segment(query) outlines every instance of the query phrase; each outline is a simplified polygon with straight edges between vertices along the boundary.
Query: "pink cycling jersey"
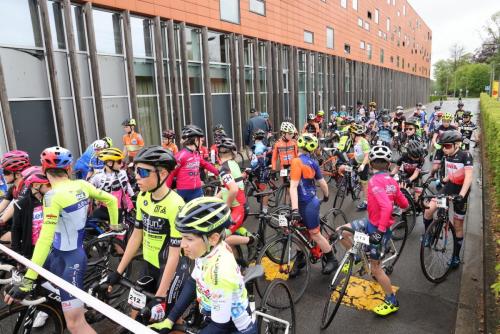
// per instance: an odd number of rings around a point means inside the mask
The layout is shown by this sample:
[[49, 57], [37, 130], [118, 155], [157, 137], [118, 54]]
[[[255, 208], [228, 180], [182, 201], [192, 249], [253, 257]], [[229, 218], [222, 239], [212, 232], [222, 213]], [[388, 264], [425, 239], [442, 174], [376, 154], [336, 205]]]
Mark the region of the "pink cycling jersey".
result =
[[401, 191], [397, 182], [387, 173], [377, 173], [371, 177], [368, 183], [367, 201], [368, 203], [368, 218], [371, 224], [377, 227], [378, 231], [385, 232], [393, 223], [392, 215], [393, 209], [393, 203], [397, 204], [400, 208], [404, 209], [408, 207], [408, 201]]
[[180, 190], [186, 190], [197, 189], [202, 186], [200, 176], [200, 167], [218, 176], [219, 172], [215, 167], [203, 159], [202, 158], [199, 152], [193, 151], [187, 148], [184, 148], [176, 154], [175, 157], [177, 161], [177, 167], [170, 174], [167, 180], [167, 186], [171, 188], [174, 178], [176, 178], [176, 188]]

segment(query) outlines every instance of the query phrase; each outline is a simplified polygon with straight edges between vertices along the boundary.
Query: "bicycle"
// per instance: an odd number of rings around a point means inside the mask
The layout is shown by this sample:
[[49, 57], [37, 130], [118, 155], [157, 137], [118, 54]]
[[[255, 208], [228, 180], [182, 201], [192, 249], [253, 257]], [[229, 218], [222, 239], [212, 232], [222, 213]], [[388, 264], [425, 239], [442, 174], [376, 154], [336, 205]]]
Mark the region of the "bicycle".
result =
[[424, 276], [431, 282], [436, 283], [440, 283], [444, 281], [452, 269], [452, 258], [455, 252], [456, 242], [457, 239], [454, 225], [449, 219], [449, 200], [453, 200], [456, 196], [450, 196], [439, 194], [438, 195], [426, 196], [422, 199], [436, 199], [437, 211], [436, 217], [426, 230], [422, 238], [420, 249], [420, 263]]
[[359, 200], [361, 191], [362, 190], [359, 178], [357, 172], [353, 167], [351, 163], [344, 164], [344, 172], [337, 185], [337, 191], [333, 203], [333, 208], [341, 209], [344, 202], [345, 197], [350, 195], [353, 201]]
[[[353, 239], [353, 246], [347, 250], [336, 271], [329, 285], [329, 293], [323, 310], [321, 322], [321, 329], [327, 329], [337, 313], [347, 291], [351, 275], [354, 274], [353, 269], [355, 265], [355, 259], [358, 258], [363, 262], [359, 271], [360, 276], [366, 275], [371, 278], [371, 266], [365, 251], [365, 247], [369, 245], [369, 236], [362, 232], [355, 231], [351, 228], [346, 226], [341, 226], [338, 230], [335, 241], [339, 240], [344, 237], [342, 232], [347, 232], [351, 234]], [[394, 267], [400, 256], [405, 246], [407, 235], [407, 228], [405, 223], [396, 223], [391, 226], [391, 235], [394, 230], [404, 231], [404, 236], [400, 242], [397, 242], [391, 237], [388, 241], [385, 237], [382, 241], [381, 265], [384, 271], [389, 275], [393, 272]]]
[[[264, 276], [256, 281], [257, 292], [262, 295], [269, 282], [279, 278], [287, 281], [288, 286], [292, 292], [293, 302], [298, 302], [305, 292], [310, 279], [311, 264], [321, 262], [323, 267], [325, 263], [322, 252], [318, 245], [311, 239], [307, 228], [299, 223], [295, 223], [291, 221], [291, 209], [288, 207], [280, 213], [278, 221], [280, 228], [279, 234], [275, 237], [268, 241], [261, 251], [257, 259], [256, 264], [264, 266], [265, 272]], [[327, 240], [333, 245], [332, 235], [335, 235], [335, 229], [329, 224], [329, 220], [326, 216], [320, 219], [320, 230]], [[294, 277], [289, 276], [295, 264], [306, 272]], [[342, 217], [338, 219], [345, 219], [345, 214], [336, 214], [335, 217]]]

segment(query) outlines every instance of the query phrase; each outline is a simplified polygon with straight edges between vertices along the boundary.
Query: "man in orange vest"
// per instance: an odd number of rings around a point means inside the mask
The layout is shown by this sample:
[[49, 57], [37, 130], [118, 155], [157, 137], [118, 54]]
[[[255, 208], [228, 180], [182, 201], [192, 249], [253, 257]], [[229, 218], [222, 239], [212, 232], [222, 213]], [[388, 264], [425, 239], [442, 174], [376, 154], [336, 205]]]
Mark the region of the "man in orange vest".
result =
[[143, 139], [141, 135], [135, 131], [136, 123], [135, 119], [131, 118], [122, 122], [122, 126], [124, 127], [125, 135], [123, 136], [124, 154], [126, 156], [128, 156], [129, 162], [132, 162], [134, 157], [137, 153], [144, 145]]

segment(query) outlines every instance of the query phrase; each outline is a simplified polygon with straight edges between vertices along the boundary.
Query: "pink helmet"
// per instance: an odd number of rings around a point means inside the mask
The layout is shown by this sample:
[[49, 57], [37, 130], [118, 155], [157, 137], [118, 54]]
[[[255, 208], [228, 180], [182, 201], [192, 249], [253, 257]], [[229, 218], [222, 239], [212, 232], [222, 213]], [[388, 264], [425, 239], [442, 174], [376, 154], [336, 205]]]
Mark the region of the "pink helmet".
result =
[[20, 172], [27, 168], [31, 166], [29, 156], [27, 152], [19, 150], [13, 150], [5, 153], [2, 157], [0, 164], [3, 170], [15, 173], [16, 172]]
[[43, 174], [42, 167], [40, 166], [33, 166], [26, 169], [22, 172], [22, 176], [24, 180], [24, 184], [28, 187], [30, 187], [33, 183], [48, 184], [49, 182], [45, 175]]

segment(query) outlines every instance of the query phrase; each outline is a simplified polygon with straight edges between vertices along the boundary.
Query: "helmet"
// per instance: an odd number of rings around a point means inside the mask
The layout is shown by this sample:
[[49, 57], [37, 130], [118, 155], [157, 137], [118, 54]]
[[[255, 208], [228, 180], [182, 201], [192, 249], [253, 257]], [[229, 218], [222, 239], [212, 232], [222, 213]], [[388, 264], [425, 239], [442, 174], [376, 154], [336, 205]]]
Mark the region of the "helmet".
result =
[[319, 110], [317, 113], [317, 115], [322, 116], [324, 115], [324, 111], [323, 110]]
[[462, 117], [472, 117], [472, 115], [471, 111], [464, 111]]
[[149, 146], [141, 149], [137, 154], [134, 159], [134, 164], [141, 163], [151, 165], [157, 167], [164, 167], [170, 172], [176, 167], [177, 163], [171, 151], [160, 146]]
[[404, 108], [402, 106], [398, 106], [397, 105], [396, 110], [401, 110], [401, 112]]
[[463, 102], [459, 102], [457, 105], [457, 107], [461, 107], [465, 105], [464, 104]]
[[215, 130], [214, 134], [214, 138], [217, 138], [226, 137], [227, 135], [223, 129], [217, 129], [219, 130]]
[[421, 104], [420, 102], [415, 105], [418, 107], [422, 106], [422, 102]]
[[357, 103], [357, 105], [363, 105], [363, 102], [358, 100]]
[[377, 104], [376, 103], [372, 101], [372, 102], [369, 103], [369, 107], [371, 107], [376, 108], [377, 106]]
[[253, 136], [253, 137], [258, 139], [259, 138], [261, 139], [265, 137], [266, 136], [266, 132], [265, 131], [261, 129], [258, 129], [254, 131]]
[[424, 156], [426, 152], [419, 141], [415, 140], [410, 140], [407, 146], [407, 153], [413, 157], [417, 157], [419, 158]]
[[266, 119], [270, 118], [269, 117], [269, 114], [266, 112], [262, 112], [261, 111], [260, 116]]
[[95, 150], [101, 150], [107, 147], [107, 142], [99, 139], [99, 140], [94, 141], [92, 144], [92, 148]]
[[426, 106], [424, 104], [421, 108], [421, 110], [426, 110]]
[[346, 124], [350, 124], [355, 122], [355, 119], [351, 116], [347, 116], [345, 120], [346, 122]]
[[391, 162], [392, 154], [392, 152], [390, 148], [386, 146], [382, 145], [377, 145], [372, 147], [369, 153], [369, 161], [373, 161], [377, 159], [382, 159], [388, 162]]
[[441, 108], [441, 106], [437, 105], [435, 107], [434, 105], [434, 110], [440, 110]]
[[162, 132], [162, 136], [163, 138], [172, 139], [175, 137], [175, 131], [173, 130], [166, 130]]
[[41, 158], [42, 168], [44, 173], [49, 169], [57, 169], [68, 170], [71, 166], [72, 160], [73, 162], [72, 153], [67, 149], [59, 146], [50, 147], [45, 149], [41, 154]]
[[297, 144], [299, 148], [302, 148], [309, 152], [312, 152], [318, 148], [318, 140], [314, 135], [305, 133], [298, 137]]
[[224, 126], [223, 125], [219, 123], [220, 124], [215, 125], [212, 130], [215, 132], [215, 131], [220, 130], [224, 130]]
[[113, 143], [112, 138], [108, 137], [105, 137], [101, 139], [106, 143], [106, 144], [108, 148], [113, 146]]
[[295, 127], [292, 123], [288, 122], [283, 122], [280, 127], [280, 131], [286, 133], [290, 133], [292, 134], [296, 132], [296, 128]]
[[332, 105], [331, 107], [330, 105], [329, 111], [335, 111], [336, 109], [336, 107]]
[[382, 122], [389, 122], [390, 121], [390, 117], [388, 115], [384, 115], [382, 118]]
[[190, 124], [183, 127], [182, 132], [182, 139], [185, 139], [195, 137], [204, 137], [204, 135], [203, 131], [199, 127], [195, 125]]
[[457, 142], [462, 141], [462, 135], [460, 131], [456, 130], [451, 130], [447, 131], [443, 131], [439, 137], [438, 144], [454, 143]]
[[214, 197], [209, 197], [207, 196], [194, 199], [184, 205], [177, 214], [175, 221], [175, 225], [177, 230], [182, 233], [190, 233], [202, 235], [208, 234], [214, 231], [220, 230], [228, 225], [231, 213], [224, 200]]
[[451, 122], [453, 119], [453, 115], [451, 113], [447, 112], [445, 113], [444, 113], [443, 117], [443, 121], [447, 121]]
[[27, 152], [19, 150], [14, 150], [5, 153], [2, 157], [1, 162], [1, 168], [4, 170], [15, 173], [16, 172], [20, 172], [27, 168], [31, 166], [29, 156]]
[[417, 117], [413, 117], [409, 118], [406, 122], [405, 120], [405, 125], [411, 125], [417, 128], [420, 126], [420, 119]]
[[136, 120], [133, 118], [129, 118], [131, 119], [127, 119], [122, 122], [122, 126], [136, 126]]
[[44, 174], [41, 166], [31, 166], [23, 171], [21, 174], [24, 180], [24, 184], [28, 187], [30, 187], [33, 183], [48, 184], [49, 182], [47, 178]]
[[313, 120], [315, 119], [315, 115], [311, 113], [312, 114], [308, 114], [307, 119], [308, 121]]
[[102, 161], [117, 161], [122, 160], [124, 159], [124, 155], [122, 151], [118, 148], [107, 148], [98, 153], [98, 158]]
[[225, 138], [222, 138], [219, 144], [217, 144], [217, 149], [218, 147], [219, 152], [223, 153], [234, 152], [232, 151], [237, 151], [237, 147], [232, 138], [227, 137], [223, 137]]
[[361, 135], [365, 134], [366, 130], [366, 126], [363, 124], [355, 124], [350, 127], [351, 132], [357, 135]]
[[442, 117], [443, 116], [443, 112], [442, 111], [438, 111], [437, 113], [436, 111], [436, 116], [438, 117]]

